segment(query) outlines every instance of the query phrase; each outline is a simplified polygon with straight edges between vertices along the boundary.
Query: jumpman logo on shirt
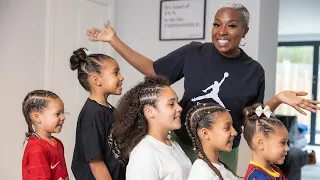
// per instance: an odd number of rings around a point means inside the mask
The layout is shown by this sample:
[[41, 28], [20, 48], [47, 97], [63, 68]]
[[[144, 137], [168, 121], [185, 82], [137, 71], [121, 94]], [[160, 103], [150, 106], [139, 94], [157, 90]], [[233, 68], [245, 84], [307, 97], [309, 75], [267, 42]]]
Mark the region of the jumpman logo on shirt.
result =
[[[200, 101], [199, 100], [211, 98], [218, 103], [223, 107], [225, 108], [225, 106], [219, 97], [218, 94], [219, 93], [221, 84], [222, 84], [227, 77], [229, 77], [229, 73], [225, 71], [223, 79], [219, 82], [218, 81], [214, 81], [214, 83], [204, 90], [202, 90], [203, 92], [207, 94], [193, 98], [190, 100], [194, 102], [196, 101]], [[210, 90], [211, 88], [211, 92], [207, 93], [208, 90]]]

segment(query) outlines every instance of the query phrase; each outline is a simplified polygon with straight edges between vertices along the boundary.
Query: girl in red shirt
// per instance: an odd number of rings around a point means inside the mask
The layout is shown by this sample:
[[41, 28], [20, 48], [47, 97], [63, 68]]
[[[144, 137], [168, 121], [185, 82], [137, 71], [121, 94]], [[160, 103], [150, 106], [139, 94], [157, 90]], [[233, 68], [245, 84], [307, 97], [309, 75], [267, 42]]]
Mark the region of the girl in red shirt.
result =
[[28, 142], [25, 149], [22, 161], [22, 179], [25, 180], [69, 180], [64, 155], [64, 148], [61, 141], [50, 134], [55, 133], [60, 133], [65, 119], [64, 112], [64, 105], [61, 99], [55, 93], [44, 90], [36, 90], [27, 94], [22, 104], [22, 109], [28, 128], [26, 135]]

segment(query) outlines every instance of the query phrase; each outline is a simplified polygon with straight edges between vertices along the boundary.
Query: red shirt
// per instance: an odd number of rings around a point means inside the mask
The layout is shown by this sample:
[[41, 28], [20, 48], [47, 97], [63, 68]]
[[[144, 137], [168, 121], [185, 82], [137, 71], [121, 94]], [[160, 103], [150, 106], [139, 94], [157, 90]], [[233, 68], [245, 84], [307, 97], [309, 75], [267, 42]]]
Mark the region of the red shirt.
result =
[[273, 171], [270, 171], [268, 170], [258, 163], [253, 161], [250, 161], [244, 180], [287, 180], [283, 173], [282, 172], [279, 168], [273, 165], [270, 165]]
[[54, 137], [55, 142], [49, 142], [46, 140], [40, 138], [35, 134], [30, 137], [26, 147], [24, 153], [22, 161], [22, 179], [25, 180], [69, 180], [64, 155], [64, 148], [62, 142], [58, 139]]

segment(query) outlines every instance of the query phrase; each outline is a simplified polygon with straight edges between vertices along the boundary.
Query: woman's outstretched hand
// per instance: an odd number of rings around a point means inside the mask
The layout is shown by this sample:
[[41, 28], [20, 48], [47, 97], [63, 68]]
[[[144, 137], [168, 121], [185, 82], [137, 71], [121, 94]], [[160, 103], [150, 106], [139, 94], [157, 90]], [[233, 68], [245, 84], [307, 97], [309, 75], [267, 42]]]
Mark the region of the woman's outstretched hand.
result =
[[319, 111], [320, 109], [320, 107], [317, 106], [320, 102], [313, 100], [306, 99], [301, 96], [305, 96], [309, 93], [305, 92], [286, 91], [281, 91], [277, 96], [277, 97], [281, 102], [293, 107], [294, 108], [300, 113], [304, 115], [306, 115], [306, 113], [301, 109], [304, 109], [308, 111], [316, 113], [318, 109]]
[[101, 29], [101, 30], [94, 27], [91, 29], [87, 30], [87, 36], [89, 36], [88, 40], [95, 42], [99, 41], [104, 42], [108, 42], [108, 43], [114, 39], [115, 36], [116, 38], [116, 34], [113, 28], [110, 26], [106, 24], [104, 24], [105, 29]]

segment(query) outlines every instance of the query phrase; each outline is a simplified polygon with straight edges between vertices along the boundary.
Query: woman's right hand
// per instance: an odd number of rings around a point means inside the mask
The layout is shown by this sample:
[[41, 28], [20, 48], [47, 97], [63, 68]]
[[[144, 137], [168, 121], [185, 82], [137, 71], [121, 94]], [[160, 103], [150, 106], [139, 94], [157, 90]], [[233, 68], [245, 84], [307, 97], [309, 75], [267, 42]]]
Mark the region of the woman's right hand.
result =
[[104, 23], [105, 29], [100, 30], [94, 27], [91, 29], [87, 30], [87, 36], [89, 36], [88, 40], [96, 42], [97, 41], [108, 42], [108, 43], [114, 39], [117, 36], [113, 28], [110, 26]]
[[98, 41], [105, 42], [109, 43], [123, 58], [136, 69], [142, 73], [142, 74], [150, 76], [155, 76], [156, 74], [153, 67], [153, 61], [150, 59], [140, 54], [129, 47], [117, 37], [116, 33], [112, 27], [104, 23], [105, 29], [101, 29], [94, 28], [87, 30], [87, 35], [89, 40], [94, 42]]

